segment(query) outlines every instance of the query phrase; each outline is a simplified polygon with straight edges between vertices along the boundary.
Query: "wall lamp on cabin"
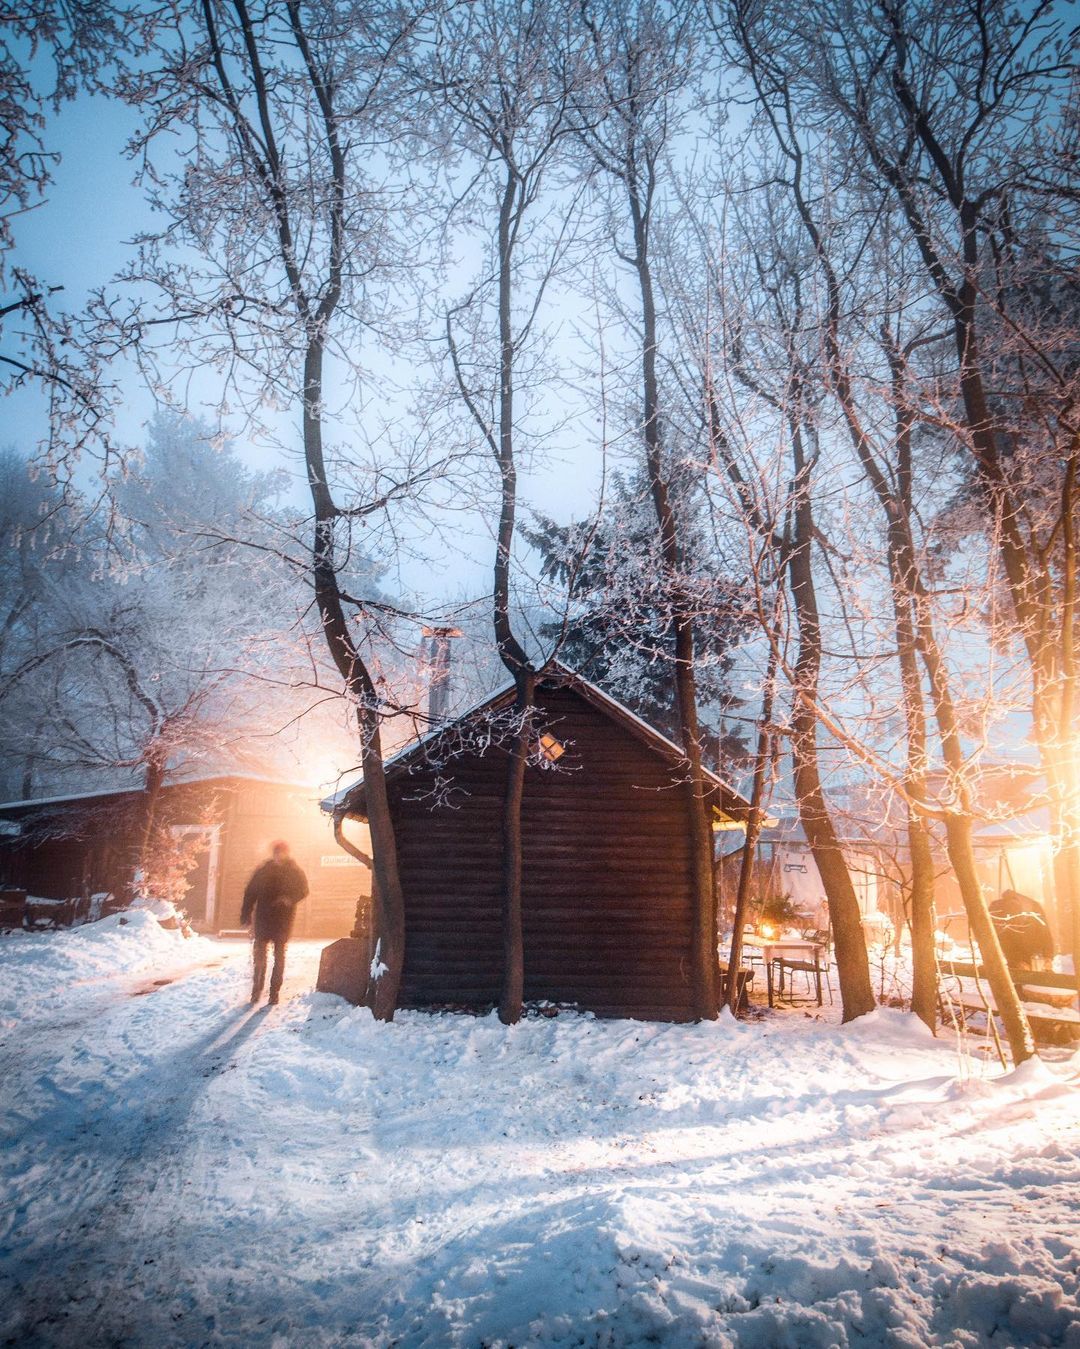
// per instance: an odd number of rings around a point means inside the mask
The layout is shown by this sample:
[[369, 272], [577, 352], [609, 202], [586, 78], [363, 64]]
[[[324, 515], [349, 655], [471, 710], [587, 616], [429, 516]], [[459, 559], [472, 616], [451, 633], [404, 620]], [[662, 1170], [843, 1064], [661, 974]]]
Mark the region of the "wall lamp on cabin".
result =
[[555, 737], [549, 733], [545, 733], [538, 739], [538, 752], [541, 758], [549, 763], [554, 763], [565, 754], [565, 746]]

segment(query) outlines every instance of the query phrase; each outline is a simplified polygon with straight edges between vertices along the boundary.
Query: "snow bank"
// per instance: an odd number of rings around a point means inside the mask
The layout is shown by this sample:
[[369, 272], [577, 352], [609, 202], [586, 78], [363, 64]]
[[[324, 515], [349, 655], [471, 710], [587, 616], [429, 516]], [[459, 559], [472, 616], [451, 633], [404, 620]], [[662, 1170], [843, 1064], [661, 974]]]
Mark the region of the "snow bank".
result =
[[[319, 1178], [288, 1146], [276, 1181], [288, 1212], [302, 1212], [309, 1240], [297, 1251], [296, 1304], [281, 1313], [295, 1342], [333, 1342], [352, 1333], [334, 1294], [318, 1309], [304, 1298], [308, 1281], [354, 1288], [361, 1342], [412, 1346], [670, 1346], [756, 1346], [1080, 1344], [1080, 1280], [1075, 1249], [1058, 1235], [1077, 1193], [1080, 1112], [1073, 1064], [1027, 1067], [1005, 1077], [983, 1064], [965, 1064], [911, 1016], [884, 1010], [840, 1030], [806, 1018], [682, 1027], [574, 1017], [530, 1019], [507, 1031], [497, 1020], [402, 1013], [389, 1028], [316, 994], [251, 1058], [244, 1095], [248, 1118], [263, 1104], [285, 1137], [305, 1139], [326, 1168]], [[1045, 1187], [1065, 1183], [1067, 1192], [1047, 1200]]]
[[848, 1346], [1080, 1346], [1080, 1054], [1006, 1074], [931, 1037], [912, 1017], [885, 1009], [844, 1028], [797, 1014], [695, 1026], [539, 1016], [507, 1029], [494, 1018], [402, 1013], [388, 1026], [312, 988], [318, 947], [292, 947], [283, 1005], [268, 1012], [247, 1007], [247, 950], [215, 946], [220, 968], [203, 968], [145, 997], [117, 999], [94, 1023], [15, 1043], [9, 1087], [19, 1122], [0, 1158], [0, 1340], [79, 1346], [106, 1343], [430, 1349], [758, 1349]]
[[42, 933], [12, 932], [0, 937], [0, 1024], [11, 1026], [18, 1020], [31, 1019], [78, 998], [100, 980], [122, 975], [132, 975], [164, 965], [195, 959], [209, 944], [200, 939], [186, 940], [178, 929], [166, 930], [153, 910], [135, 908], [84, 925]]

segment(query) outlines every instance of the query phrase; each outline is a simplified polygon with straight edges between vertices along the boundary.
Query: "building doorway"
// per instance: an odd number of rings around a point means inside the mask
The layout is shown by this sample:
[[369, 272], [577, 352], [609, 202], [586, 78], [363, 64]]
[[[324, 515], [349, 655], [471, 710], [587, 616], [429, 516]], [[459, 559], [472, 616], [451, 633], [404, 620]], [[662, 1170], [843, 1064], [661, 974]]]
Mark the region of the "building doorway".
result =
[[177, 825], [170, 830], [173, 837], [183, 845], [190, 859], [190, 866], [186, 878], [187, 891], [180, 903], [191, 923], [202, 930], [212, 930], [216, 919], [217, 895], [221, 826]]

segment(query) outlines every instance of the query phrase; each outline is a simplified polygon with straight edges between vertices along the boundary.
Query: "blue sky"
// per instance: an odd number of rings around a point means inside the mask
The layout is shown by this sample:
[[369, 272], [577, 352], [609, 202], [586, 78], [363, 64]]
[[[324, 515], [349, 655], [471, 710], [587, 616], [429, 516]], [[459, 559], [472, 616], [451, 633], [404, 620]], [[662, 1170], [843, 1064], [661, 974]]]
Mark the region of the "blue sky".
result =
[[[152, 228], [156, 219], [135, 179], [136, 166], [125, 154], [125, 142], [138, 126], [138, 117], [127, 106], [104, 96], [81, 95], [50, 117], [44, 143], [59, 155], [46, 200], [15, 222], [15, 262], [48, 284], [64, 287], [53, 303], [77, 311], [96, 287], [106, 285], [128, 258], [131, 242], [140, 231]], [[445, 537], [427, 547], [421, 540], [401, 553], [398, 585], [424, 593], [433, 601], [465, 593], [483, 593], [489, 587], [492, 551], [490, 518], [474, 512], [447, 517]], [[599, 463], [571, 446], [549, 462], [523, 467], [521, 501], [560, 518], [589, 511]], [[7, 399], [3, 439], [30, 452], [45, 431], [45, 408], [40, 392], [28, 388]], [[120, 438], [137, 443], [154, 410], [154, 401], [136, 370], [120, 374], [124, 396], [119, 428]], [[243, 457], [255, 467], [286, 466], [295, 482], [292, 498], [302, 508], [308, 503], [298, 455], [284, 455], [274, 446], [253, 444], [241, 434], [235, 442]], [[282, 441], [299, 445], [295, 431], [286, 422], [281, 429]], [[218, 393], [210, 381], [199, 393], [209, 401]]]

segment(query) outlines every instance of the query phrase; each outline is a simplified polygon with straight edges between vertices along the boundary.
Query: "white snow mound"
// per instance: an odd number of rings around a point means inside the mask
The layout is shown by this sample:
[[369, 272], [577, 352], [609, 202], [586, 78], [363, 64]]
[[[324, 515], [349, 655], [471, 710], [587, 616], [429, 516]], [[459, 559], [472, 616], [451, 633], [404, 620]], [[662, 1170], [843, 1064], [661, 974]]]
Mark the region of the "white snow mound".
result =
[[144, 908], [133, 908], [84, 925], [41, 933], [11, 932], [0, 939], [2, 974], [0, 981], [0, 1021], [11, 1024], [12, 1020], [29, 1018], [63, 1005], [89, 986], [112, 977], [135, 974], [182, 959], [191, 962], [208, 944], [199, 939], [185, 939], [178, 929], [166, 930], [154, 913]]

